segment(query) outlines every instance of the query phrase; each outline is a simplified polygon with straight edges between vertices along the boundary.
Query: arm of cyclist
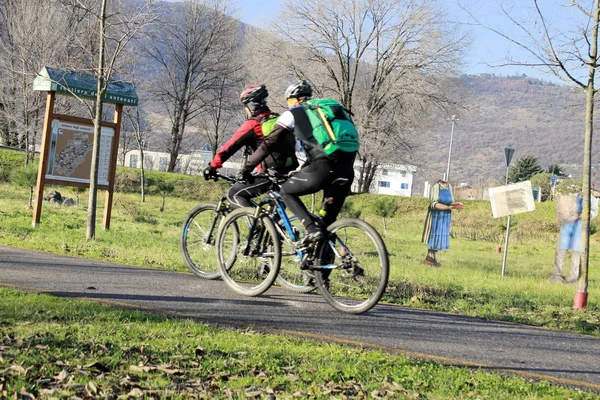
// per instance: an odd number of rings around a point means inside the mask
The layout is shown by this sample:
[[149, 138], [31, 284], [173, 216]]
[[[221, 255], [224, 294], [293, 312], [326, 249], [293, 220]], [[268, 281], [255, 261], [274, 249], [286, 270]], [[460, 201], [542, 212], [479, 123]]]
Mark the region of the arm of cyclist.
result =
[[284, 126], [277, 123], [271, 133], [266, 137], [263, 140], [258, 147], [248, 159], [245, 166], [239, 173], [242, 177], [247, 179], [255, 168], [271, 154], [270, 149], [275, 148], [277, 143], [286, 135], [291, 131]]
[[247, 119], [234, 134], [218, 151], [207, 167], [204, 171], [204, 176], [206, 180], [215, 177], [218, 169], [222, 167], [224, 162], [226, 161], [239, 150], [243, 147], [247, 145], [256, 150], [257, 145], [262, 139], [262, 133], [259, 122], [255, 120]]

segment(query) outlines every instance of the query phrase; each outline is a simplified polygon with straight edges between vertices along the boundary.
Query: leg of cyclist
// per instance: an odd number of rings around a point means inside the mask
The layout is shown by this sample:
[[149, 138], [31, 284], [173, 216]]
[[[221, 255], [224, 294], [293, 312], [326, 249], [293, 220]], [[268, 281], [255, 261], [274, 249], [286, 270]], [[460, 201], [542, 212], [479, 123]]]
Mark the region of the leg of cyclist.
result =
[[237, 182], [231, 187], [227, 194], [228, 201], [236, 208], [253, 206], [250, 199], [267, 192], [269, 188], [270, 183], [267, 177], [255, 176], [253, 183], [245, 182]]
[[284, 203], [296, 217], [298, 217], [306, 228], [308, 235], [313, 235], [317, 232], [320, 232], [320, 228], [310, 215], [300, 198], [300, 196], [314, 193], [323, 190], [331, 172], [329, 159], [323, 158], [306, 164], [296, 173], [291, 176], [281, 187], [280, 191], [281, 197]]

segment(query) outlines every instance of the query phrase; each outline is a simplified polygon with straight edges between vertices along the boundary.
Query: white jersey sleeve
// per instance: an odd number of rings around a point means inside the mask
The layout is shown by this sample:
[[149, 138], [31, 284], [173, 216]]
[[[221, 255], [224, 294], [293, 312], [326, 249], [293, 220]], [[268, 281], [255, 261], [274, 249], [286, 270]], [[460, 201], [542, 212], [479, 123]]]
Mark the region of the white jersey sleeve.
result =
[[289, 130], [293, 131], [295, 126], [295, 122], [294, 117], [291, 111], [287, 110], [281, 114], [276, 123], [276, 124], [280, 125]]

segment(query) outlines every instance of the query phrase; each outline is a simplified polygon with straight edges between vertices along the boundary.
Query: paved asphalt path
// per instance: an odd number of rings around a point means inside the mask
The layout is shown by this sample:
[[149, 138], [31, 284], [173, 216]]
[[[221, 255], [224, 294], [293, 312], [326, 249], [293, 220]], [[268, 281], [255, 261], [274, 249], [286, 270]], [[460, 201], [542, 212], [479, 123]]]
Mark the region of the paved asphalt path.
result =
[[447, 364], [488, 368], [535, 378], [539, 378], [600, 392], [600, 339], [579, 335], [391, 305], [379, 305], [367, 313], [357, 316], [343, 314], [332, 309], [318, 294], [296, 294], [277, 288], [272, 288], [260, 297], [248, 298], [234, 294], [220, 281], [205, 281], [190, 274], [146, 269], [0, 246], [0, 286], [11, 287], [28, 291], [47, 292], [56, 296], [86, 298], [120, 307], [129, 307], [170, 315], [188, 317], [214, 324], [238, 327], [252, 327], [260, 331], [289, 334], [317, 339], [381, 349], [389, 352], [438, 361]]

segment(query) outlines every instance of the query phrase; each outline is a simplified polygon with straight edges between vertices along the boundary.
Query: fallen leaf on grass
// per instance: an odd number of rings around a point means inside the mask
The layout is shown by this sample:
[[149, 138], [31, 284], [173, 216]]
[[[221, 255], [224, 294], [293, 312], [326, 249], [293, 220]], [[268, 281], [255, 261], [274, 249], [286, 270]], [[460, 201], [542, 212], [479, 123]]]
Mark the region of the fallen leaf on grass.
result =
[[301, 379], [300, 376], [296, 375], [293, 375], [291, 374], [286, 376], [285, 380], [291, 382], [296, 382], [300, 380]]
[[148, 372], [153, 371], [157, 369], [156, 367], [144, 366], [131, 365], [129, 368], [131, 371], [138, 372]]
[[18, 396], [19, 400], [36, 400], [35, 396], [32, 394], [26, 391], [24, 390], [26, 389], [21, 389]]
[[252, 398], [260, 396], [263, 392], [260, 387], [253, 386], [251, 387], [250, 387], [245, 390], [245, 396], [249, 398]]
[[90, 369], [94, 369], [98, 370], [102, 372], [109, 372], [112, 370], [103, 364], [97, 361], [94, 362], [83, 366], [85, 367], [83, 368]]
[[156, 369], [164, 372], [170, 375], [182, 375], [186, 374], [182, 370], [169, 368], [165, 366], [160, 366], [156, 368]]
[[86, 384], [84, 389], [84, 393], [86, 396], [87, 397], [91, 397], [97, 394], [98, 390], [96, 386], [93, 382], [92, 383], [91, 381]]
[[57, 381], [64, 381], [69, 375], [69, 373], [65, 370], [63, 369], [59, 374], [54, 377]]
[[118, 396], [119, 399], [125, 399], [133, 397], [134, 398], [140, 398], [144, 396], [144, 394], [142, 390], [138, 388], [134, 388], [127, 394]]

